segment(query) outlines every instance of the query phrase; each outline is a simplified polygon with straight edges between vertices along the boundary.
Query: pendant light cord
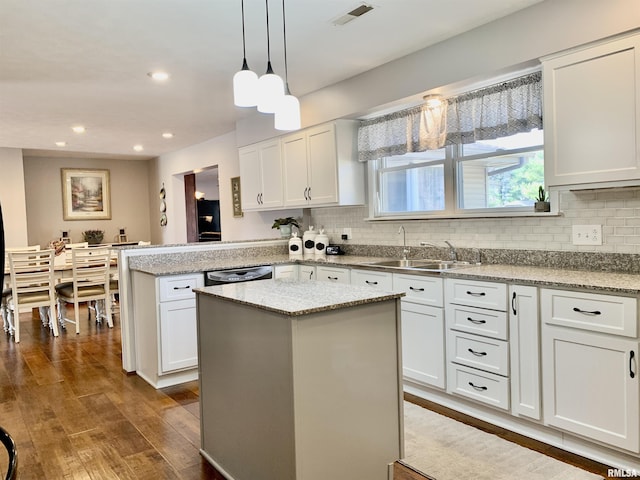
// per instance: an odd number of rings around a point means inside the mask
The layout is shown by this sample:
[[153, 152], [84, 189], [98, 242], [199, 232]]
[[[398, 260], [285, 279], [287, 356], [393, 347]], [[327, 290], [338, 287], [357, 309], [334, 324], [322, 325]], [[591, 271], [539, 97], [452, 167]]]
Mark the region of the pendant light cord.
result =
[[244, 0], [241, 1], [242, 19], [242, 27], [243, 47], [243, 57], [246, 63], [246, 51], [245, 30], [245, 23], [244, 4]]
[[270, 40], [269, 19], [269, 15], [268, 0], [265, 0], [266, 8], [266, 18], [267, 38], [267, 43], [268, 63], [268, 68], [270, 68]]
[[283, 25], [283, 29], [284, 51], [284, 59], [285, 81], [285, 86], [288, 92], [288, 76], [287, 53], [286, 29], [285, 4], [285, 0], [282, 0], [282, 5]]

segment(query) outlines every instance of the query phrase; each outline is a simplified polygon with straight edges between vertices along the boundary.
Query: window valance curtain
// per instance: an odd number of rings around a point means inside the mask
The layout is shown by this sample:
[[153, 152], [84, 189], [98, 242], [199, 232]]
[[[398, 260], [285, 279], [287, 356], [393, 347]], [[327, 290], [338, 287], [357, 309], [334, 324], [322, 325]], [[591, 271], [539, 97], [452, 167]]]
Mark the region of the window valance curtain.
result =
[[461, 144], [507, 136], [537, 128], [542, 128], [542, 91], [541, 72], [536, 72], [531, 74], [445, 100], [442, 107], [418, 106], [362, 122], [358, 131], [359, 161], [366, 161], [389, 156], [441, 148], [446, 145]]

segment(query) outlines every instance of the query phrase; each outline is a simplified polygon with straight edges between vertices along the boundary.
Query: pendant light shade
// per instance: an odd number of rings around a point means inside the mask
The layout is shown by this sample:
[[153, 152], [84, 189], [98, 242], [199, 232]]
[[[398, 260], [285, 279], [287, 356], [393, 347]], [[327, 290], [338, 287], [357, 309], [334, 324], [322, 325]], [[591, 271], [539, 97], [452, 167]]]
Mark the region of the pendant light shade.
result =
[[258, 97], [258, 78], [257, 74], [249, 69], [245, 58], [243, 64], [243, 68], [235, 74], [233, 78], [234, 100], [234, 105], [241, 107], [252, 107], [257, 105]]
[[291, 95], [287, 86], [286, 91], [286, 95], [283, 96], [276, 110], [274, 120], [274, 127], [278, 130], [297, 130], [301, 128], [300, 103], [296, 96]]
[[282, 100], [284, 96], [284, 84], [282, 78], [272, 72], [268, 72], [259, 78], [258, 83], [258, 95], [257, 110], [263, 113], [275, 113], [278, 105]]
[[242, 27], [243, 49], [243, 62], [241, 70], [236, 73], [233, 78], [234, 104], [240, 107], [251, 107], [256, 106], [258, 99], [258, 78], [257, 74], [249, 69], [246, 58], [245, 28], [244, 9], [244, 1], [242, 1]]

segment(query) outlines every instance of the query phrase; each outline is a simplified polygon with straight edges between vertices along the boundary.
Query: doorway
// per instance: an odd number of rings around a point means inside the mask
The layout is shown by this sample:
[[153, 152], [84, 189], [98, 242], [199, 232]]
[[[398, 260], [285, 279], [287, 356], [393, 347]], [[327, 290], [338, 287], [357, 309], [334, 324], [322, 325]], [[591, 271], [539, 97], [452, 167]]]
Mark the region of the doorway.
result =
[[220, 200], [218, 167], [214, 166], [184, 176], [187, 229], [187, 242], [221, 241], [222, 237], [222, 231], [220, 215]]

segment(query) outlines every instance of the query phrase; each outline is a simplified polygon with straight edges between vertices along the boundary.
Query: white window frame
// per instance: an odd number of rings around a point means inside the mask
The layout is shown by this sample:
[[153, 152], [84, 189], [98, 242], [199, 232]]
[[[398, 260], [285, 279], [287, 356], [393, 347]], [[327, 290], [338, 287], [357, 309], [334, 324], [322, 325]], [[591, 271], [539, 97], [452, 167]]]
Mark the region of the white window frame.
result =
[[539, 145], [498, 152], [491, 152], [463, 157], [459, 154], [464, 146], [458, 145], [450, 145], [445, 148], [445, 160], [425, 161], [432, 164], [444, 163], [445, 210], [418, 212], [385, 213], [380, 211], [382, 202], [380, 189], [382, 172], [402, 169], [402, 167], [391, 167], [387, 169], [382, 169], [382, 159], [368, 161], [369, 216], [367, 220], [434, 219], [459, 218], [476, 218], [538, 216], [555, 216], [559, 215], [558, 206], [558, 192], [554, 188], [549, 191], [551, 206], [551, 212], [540, 213], [533, 210], [533, 206], [485, 208], [477, 209], [459, 209], [459, 189], [458, 166], [465, 161], [488, 158], [506, 153], [516, 154], [529, 152], [544, 149], [544, 145]]

